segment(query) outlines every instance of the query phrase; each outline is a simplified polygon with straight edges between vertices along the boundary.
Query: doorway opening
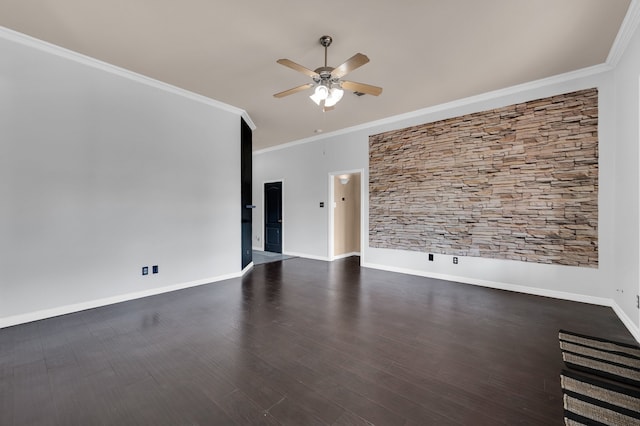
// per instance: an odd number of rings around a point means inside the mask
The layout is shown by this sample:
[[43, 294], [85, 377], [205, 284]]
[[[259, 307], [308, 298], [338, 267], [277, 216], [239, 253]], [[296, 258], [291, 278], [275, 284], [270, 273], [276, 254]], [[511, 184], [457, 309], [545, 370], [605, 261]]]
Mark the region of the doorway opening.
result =
[[264, 183], [263, 204], [264, 208], [263, 215], [263, 250], [258, 250], [254, 249], [252, 253], [254, 265], [258, 265], [276, 262], [278, 262], [296, 257], [283, 254], [283, 204], [282, 200], [283, 186], [283, 180]]
[[353, 170], [349, 171], [329, 173], [330, 200], [329, 237], [329, 256], [331, 260], [354, 256], [360, 256], [362, 243], [362, 186], [362, 170]]

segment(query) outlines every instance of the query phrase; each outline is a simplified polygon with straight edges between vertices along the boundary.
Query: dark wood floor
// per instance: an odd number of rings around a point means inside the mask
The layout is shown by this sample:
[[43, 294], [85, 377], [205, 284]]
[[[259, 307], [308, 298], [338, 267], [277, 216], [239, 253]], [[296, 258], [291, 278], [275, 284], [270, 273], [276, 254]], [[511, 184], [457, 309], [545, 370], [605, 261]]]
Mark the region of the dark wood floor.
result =
[[0, 425], [215, 425], [219, 424], [364, 425], [531, 424], [544, 425], [563, 424], [559, 374], [562, 364], [556, 336], [559, 328], [630, 342], [634, 342], [612, 309], [361, 268], [356, 257], [330, 263], [299, 258], [257, 266], [242, 279], [235, 279], [0, 330]]

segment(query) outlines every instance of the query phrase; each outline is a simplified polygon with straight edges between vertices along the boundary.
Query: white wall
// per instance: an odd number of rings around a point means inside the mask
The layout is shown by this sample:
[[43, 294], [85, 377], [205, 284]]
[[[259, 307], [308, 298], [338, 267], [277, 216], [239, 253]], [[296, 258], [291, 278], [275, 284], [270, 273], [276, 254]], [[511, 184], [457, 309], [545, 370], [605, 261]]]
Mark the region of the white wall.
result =
[[[184, 96], [108, 66], [5, 30], [0, 35], [0, 327], [4, 326], [239, 274], [241, 269], [240, 192], [240, 112]], [[158, 264], [160, 273], [141, 276], [141, 266]]]
[[[368, 244], [368, 196], [363, 199], [364, 215], [362, 261], [367, 266], [533, 293], [601, 304], [609, 304], [613, 291], [616, 264], [615, 259], [617, 241], [614, 235], [614, 200], [616, 191], [615, 138], [615, 94], [612, 73], [608, 67], [603, 66], [492, 93], [417, 112], [404, 117], [393, 118], [335, 134], [291, 144], [282, 149], [266, 150], [254, 154], [254, 188], [261, 188], [261, 182], [277, 177], [285, 180], [285, 197], [283, 233], [285, 237], [285, 251], [315, 258], [327, 258], [328, 217], [325, 210], [318, 208], [318, 201], [327, 201], [327, 172], [364, 168], [363, 185], [368, 183], [368, 137], [372, 134], [480, 111], [592, 87], [599, 88], [599, 267], [595, 269], [467, 257], [459, 257], [459, 265], [453, 265], [451, 256], [435, 255], [435, 262], [428, 262], [426, 253], [371, 248]], [[260, 207], [254, 220], [254, 238], [261, 233]], [[254, 193], [254, 200], [260, 206], [262, 198], [259, 193]], [[330, 113], [341, 114], [340, 107]]]
[[639, 249], [640, 233], [639, 194], [640, 190], [638, 169], [639, 165], [640, 121], [640, 28], [636, 30], [614, 72], [615, 84], [616, 148], [615, 159], [616, 163], [615, 174], [615, 229], [616, 251], [616, 273], [615, 277], [616, 291], [612, 296], [625, 315], [640, 329], [640, 312], [636, 306], [636, 295], [640, 294], [640, 254]]
[[[283, 180], [283, 220], [282, 233], [284, 253], [326, 260], [329, 258], [328, 246], [329, 194], [328, 173], [362, 168], [366, 168], [368, 152], [368, 141], [361, 138], [351, 141], [349, 134], [344, 138], [331, 138], [310, 143], [297, 145], [284, 149], [273, 150], [263, 154], [253, 154], [253, 202], [257, 207], [253, 212], [253, 247], [263, 248], [264, 182]], [[368, 177], [362, 176], [362, 182], [368, 182]], [[320, 201], [324, 203], [325, 207], [319, 208]], [[344, 140], [350, 141], [342, 146]], [[360, 166], [354, 167], [357, 162]]]

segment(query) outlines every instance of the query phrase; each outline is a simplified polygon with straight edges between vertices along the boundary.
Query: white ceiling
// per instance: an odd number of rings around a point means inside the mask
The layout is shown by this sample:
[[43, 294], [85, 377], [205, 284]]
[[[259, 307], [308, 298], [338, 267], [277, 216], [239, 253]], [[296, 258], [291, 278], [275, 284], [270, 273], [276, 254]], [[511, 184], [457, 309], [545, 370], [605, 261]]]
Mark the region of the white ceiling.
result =
[[[246, 110], [257, 127], [254, 133], [254, 150], [313, 136], [316, 129], [329, 132], [446, 102], [598, 64], [605, 62], [631, 0], [379, 0], [319, 1], [297, 0], [100, 0], [0, 0], [0, 25]], [[335, 39], [329, 50], [329, 66], [337, 66], [357, 52], [366, 54], [372, 61], [349, 74], [346, 79], [384, 87], [380, 97], [368, 96], [359, 97], [347, 92], [334, 111], [324, 113], [302, 92], [280, 99], [273, 98], [274, 93], [309, 82], [310, 78], [275, 63], [278, 58], [287, 58], [312, 69], [323, 65], [324, 51], [317, 40], [326, 33]]]

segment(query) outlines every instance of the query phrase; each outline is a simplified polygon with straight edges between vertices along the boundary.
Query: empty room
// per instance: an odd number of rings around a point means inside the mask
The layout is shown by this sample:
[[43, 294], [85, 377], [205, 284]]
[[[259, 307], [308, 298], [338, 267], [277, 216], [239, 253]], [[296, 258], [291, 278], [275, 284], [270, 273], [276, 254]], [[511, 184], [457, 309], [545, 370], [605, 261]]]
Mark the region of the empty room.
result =
[[640, 0], [504, 0], [435, 2], [291, 1], [268, 2], [9, 0], [0, 3], [0, 425], [465, 425], [640, 424]]

